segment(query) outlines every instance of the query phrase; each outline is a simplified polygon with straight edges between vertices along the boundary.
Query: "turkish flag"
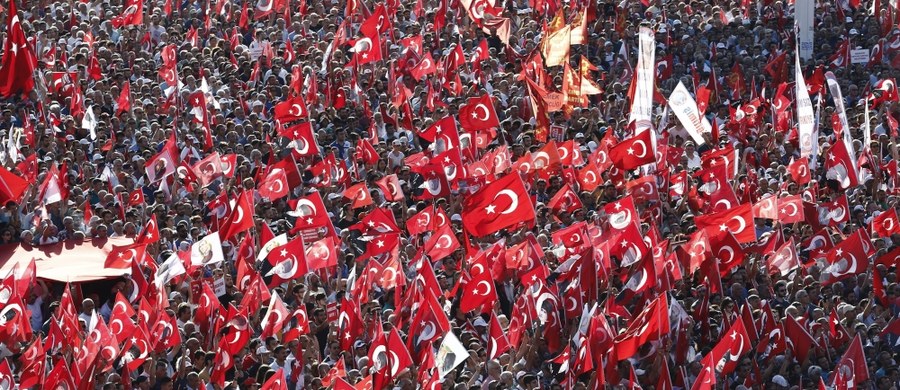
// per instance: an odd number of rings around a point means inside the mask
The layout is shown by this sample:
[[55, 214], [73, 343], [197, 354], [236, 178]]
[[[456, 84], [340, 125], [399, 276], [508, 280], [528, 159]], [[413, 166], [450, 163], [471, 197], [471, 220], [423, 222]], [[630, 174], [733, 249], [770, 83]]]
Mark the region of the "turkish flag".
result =
[[143, 192], [142, 188], [137, 188], [129, 194], [128, 201], [128, 206], [137, 206], [144, 205], [145, 201]]
[[131, 100], [130, 83], [126, 81], [122, 87], [120, 94], [116, 102], [116, 115], [121, 114], [119, 113], [130, 111], [131, 109]]
[[236, 169], [237, 155], [234, 153], [230, 153], [228, 154], [220, 155], [220, 160], [222, 167], [223, 174], [227, 178], [233, 178]]
[[752, 207], [753, 214], [754, 218], [758, 218], [774, 220], [779, 219], [778, 198], [772, 194], [767, 194], [759, 199]]
[[467, 312], [480, 308], [489, 310], [497, 300], [497, 296], [494, 283], [489, 264], [487, 262], [487, 257], [481, 256], [469, 267], [469, 279], [466, 284], [460, 299], [460, 311]]
[[281, 136], [292, 140], [291, 145], [298, 156], [302, 157], [311, 155], [318, 156], [321, 152], [310, 122], [303, 122], [296, 125], [286, 128], [279, 129], [278, 134]]
[[489, 354], [488, 356], [490, 360], [492, 360], [510, 349], [511, 346], [507, 337], [495, 314], [491, 311], [491, 316], [489, 324], [488, 350]]
[[396, 378], [401, 371], [412, 366], [413, 362], [412, 358], [400, 335], [395, 326], [391, 331], [388, 337], [387, 346], [388, 350], [391, 351], [389, 360], [390, 374], [390, 378]]
[[368, 206], [373, 204], [368, 188], [365, 182], [360, 182], [346, 189], [343, 196], [352, 201], [351, 206], [354, 209]]
[[353, 58], [359, 66], [360, 65], [380, 61], [382, 57], [381, 39], [379, 34], [366, 35], [366, 32], [360, 32], [364, 33], [362, 37], [350, 42], [351, 47], [350, 51], [354, 52], [355, 54]]
[[505, 228], [511, 227], [523, 222], [534, 222], [535, 216], [534, 208], [521, 178], [517, 173], [513, 172], [483, 187], [475, 193], [468, 196], [463, 202], [462, 215], [463, 225], [468, 232], [478, 237], [484, 236]]
[[305, 305], [297, 305], [297, 307], [292, 314], [294, 327], [285, 331], [283, 335], [283, 341], [287, 343], [300, 337], [298, 336], [309, 334], [309, 321]]
[[554, 213], [570, 213], [582, 208], [583, 204], [578, 195], [567, 183], [551, 198], [547, 205]]
[[792, 178], [797, 184], [801, 186], [806, 184], [810, 182], [811, 178], [809, 167], [809, 161], [808, 157], [803, 157], [796, 160], [791, 161], [788, 166], [788, 170]]
[[267, 256], [268, 261], [273, 267], [265, 276], [274, 276], [270, 285], [278, 285], [285, 281], [293, 280], [307, 273], [308, 271], [303, 240], [301, 236], [298, 236], [283, 245], [274, 248]]
[[393, 212], [390, 208], [375, 208], [365, 214], [359, 222], [349, 227], [349, 229], [362, 231], [363, 235], [372, 236], [385, 233], [398, 233], [401, 231], [396, 222]]
[[784, 320], [783, 324], [784, 326], [785, 336], [790, 342], [788, 343], [791, 347], [798, 361], [802, 364], [806, 361], [812, 347], [814, 346], [818, 347], [814, 339], [802, 324], [800, 324], [792, 315], [788, 314]]
[[[4, 323], [0, 325], [0, 340], [7, 343], [27, 342], [33, 335], [33, 330], [30, 321], [31, 315], [24, 302], [19, 294], [15, 294], [8, 298], [4, 305], [4, 307], [1, 312], [4, 318]], [[10, 291], [4, 291], [5, 294]]]
[[642, 345], [651, 340], [654, 340], [669, 333], [669, 320], [667, 299], [667, 295], [664, 294], [659, 296], [645, 306], [643, 310], [629, 322], [628, 328], [622, 333], [615, 337], [615, 357], [615, 361], [620, 361], [629, 358], [635, 354]]
[[769, 275], [778, 274], [785, 276], [800, 266], [799, 260], [796, 252], [795, 243], [792, 237], [786, 242], [770, 256], [767, 258], [767, 267]]
[[124, 5], [124, 9], [119, 16], [114, 17], [111, 22], [114, 28], [119, 28], [126, 26], [140, 25], [143, 24], [144, 3], [143, 0], [125, 0]]
[[378, 161], [380, 157], [378, 153], [368, 139], [360, 138], [357, 143], [356, 158], [361, 161], [365, 164], [370, 166], [374, 166]]
[[858, 185], [857, 170], [856, 164], [851, 158], [845, 142], [839, 140], [827, 151], [825, 160], [826, 178], [837, 182], [838, 188], [844, 190], [854, 187]]
[[449, 224], [449, 219], [444, 211], [442, 207], [427, 207], [407, 220], [406, 222], [407, 232], [411, 235], [418, 235], [429, 231], [436, 230], [444, 226]]
[[540, 174], [547, 175], [551, 172], [558, 171], [561, 167], [561, 161], [555, 141], [552, 140], [547, 143], [539, 150], [531, 154], [533, 169], [535, 171], [544, 171]]
[[154, 351], [158, 352], [173, 347], [181, 342], [181, 338], [178, 326], [174, 319], [165, 311], [161, 311], [157, 313], [157, 317], [150, 329], [149, 335], [154, 341]]
[[396, 174], [390, 174], [376, 181], [376, 185], [380, 188], [386, 201], [393, 202], [405, 199], [405, 196], [403, 190], [400, 185], [399, 180]]
[[68, 368], [69, 365], [65, 359], [59, 359], [42, 384], [42, 388], [53, 389], [75, 389], [76, 385], [71, 373]]
[[270, 201], [274, 201], [283, 197], [287, 196], [289, 192], [287, 182], [287, 176], [285, 170], [278, 168], [269, 170], [266, 176], [258, 185], [260, 196], [266, 198]]
[[435, 230], [429, 239], [424, 245], [425, 254], [433, 261], [440, 260], [450, 255], [461, 246], [455, 235], [450, 225], [447, 224]]
[[832, 346], [842, 346], [850, 341], [850, 333], [841, 322], [835, 308], [832, 308], [829, 318], [829, 339]]
[[738, 318], [724, 334], [721, 339], [712, 350], [709, 354], [714, 365], [715, 371], [724, 375], [728, 375], [736, 368], [741, 356], [751, 351], [753, 347], [750, 337], [745, 327], [744, 321]]
[[224, 228], [222, 232], [222, 240], [228, 240], [240, 233], [249, 230], [255, 226], [254, 217], [255, 212], [253, 199], [253, 195], [251, 191], [242, 191], [237, 200], [233, 209], [223, 223]]
[[719, 269], [721, 277], [729, 274], [732, 269], [742, 264], [745, 257], [744, 251], [731, 233], [727, 231], [723, 232], [719, 231], [718, 234], [714, 234], [710, 235], [709, 239], [711, 251], [719, 263]]
[[4, 167], [0, 166], [0, 199], [4, 203], [11, 201], [18, 201], [24, 192], [30, 187], [30, 183], [21, 177], [9, 171]]
[[846, 351], [837, 364], [833, 372], [832, 384], [844, 386], [849, 389], [853, 389], [858, 388], [861, 383], [869, 379], [869, 371], [866, 358], [860, 336], [857, 334]]
[[629, 181], [625, 185], [626, 192], [630, 195], [640, 204], [646, 204], [650, 202], [657, 202], [659, 199], [659, 193], [656, 181], [656, 176], [652, 175], [646, 175]]
[[622, 170], [630, 170], [656, 161], [655, 151], [653, 150], [652, 135], [650, 131], [644, 131], [636, 136], [626, 139], [611, 147], [608, 153], [609, 158], [616, 167]]
[[656, 286], [656, 271], [654, 267], [654, 259], [650, 256], [643, 256], [632, 268], [632, 272], [628, 279], [624, 281], [624, 285], [621, 292], [627, 294], [622, 296], [626, 299], [640, 294]]
[[854, 275], [861, 273], [866, 272], [869, 264], [866, 246], [871, 247], [870, 243], [865, 242], [866, 240], [863, 236], [864, 230], [858, 229], [846, 239], [833, 247], [825, 255], [826, 259], [829, 264], [822, 272], [821, 279], [823, 286], [828, 285]]
[[276, 104], [273, 109], [273, 118], [284, 123], [300, 119], [308, 118], [309, 114], [303, 96], [298, 96]]
[[756, 236], [751, 203], [745, 203], [732, 209], [712, 214], [698, 215], [694, 218], [696, 225], [702, 229], [709, 229], [712, 231], [730, 231], [740, 243], [744, 244], [756, 241]]
[[415, 80], [421, 80], [427, 76], [433, 74], [437, 72], [437, 68], [434, 60], [430, 52], [427, 52], [418, 63], [418, 64], [411, 69], [410, 73]]
[[113, 246], [106, 258], [104, 268], [110, 268], [121, 269], [130, 268], [133, 262], [141, 262], [145, 254], [146, 244], [135, 243], [130, 245], [120, 246]]
[[[20, 371], [18, 384], [20, 388], [31, 388], [38, 384], [43, 383], [44, 377], [45, 366], [47, 359], [40, 339], [38, 337], [30, 346], [24, 350], [19, 358], [19, 363]], [[11, 386], [14, 383], [10, 382]]]
[[201, 292], [195, 312], [195, 321], [201, 329], [208, 330], [209, 327], [214, 315], [217, 315], [222, 312], [222, 306], [220, 302], [208, 282], [202, 282]]
[[894, 234], [900, 232], [900, 222], [898, 222], [898, 217], [895, 208], [891, 208], [887, 211], [883, 212], [873, 219], [870, 226], [870, 230], [873, 234], [877, 234], [881, 237], [890, 237]]
[[112, 309], [109, 319], [109, 330], [115, 337], [118, 343], [124, 342], [136, 330], [136, 326], [132, 319], [135, 313], [131, 305], [122, 294], [121, 292], [117, 292], [116, 301]]
[[492, 97], [489, 95], [482, 96], [468, 99], [467, 103], [459, 108], [458, 117], [460, 124], [462, 128], [471, 131], [483, 130], [500, 126], [499, 119], [495, 111]]
[[260, 325], [262, 329], [261, 337], [265, 338], [276, 335], [284, 326], [289, 319], [290, 313], [278, 294], [271, 294], [271, 298], [265, 315], [262, 320]]
[[388, 233], [386, 234], [382, 234], [372, 238], [367, 244], [365, 252], [357, 258], [362, 259], [378, 256], [391, 251], [399, 245], [399, 233]]
[[798, 194], [799, 195], [792, 195], [780, 198], [777, 202], [778, 206], [778, 220], [783, 224], [790, 224], [798, 222], [803, 222], [805, 219], [802, 196]]
[[337, 251], [336, 246], [332, 237], [326, 237], [312, 243], [306, 248], [306, 255], [308, 266], [311, 272], [324, 268], [332, 267], [337, 265]]
[[578, 180], [582, 190], [592, 192], [603, 183], [602, 182], [601, 172], [593, 161], [591, 161], [578, 171]]
[[834, 201], [828, 202], [823, 202], [818, 204], [806, 203], [803, 206], [810, 206], [806, 212], [808, 215], [812, 214], [818, 218], [811, 218], [806, 222], [815, 227], [824, 226], [828, 226], [837, 228], [842, 223], [849, 221], [850, 215], [849, 203], [845, 194], [839, 196]]
[[314, 191], [307, 196], [294, 200], [288, 202], [289, 206], [294, 209], [287, 212], [288, 215], [297, 218], [294, 229], [306, 229], [327, 226], [331, 226], [331, 221], [328, 215], [328, 211], [325, 207], [319, 191]]
[[[26, 95], [34, 89], [34, 72], [37, 60], [29, 45], [17, 13], [17, 9], [14, 1], [10, 1], [6, 11], [8, 18], [4, 51], [0, 68], [0, 96], [9, 97], [16, 95]], [[22, 385], [23, 388], [29, 387]]]
[[260, 390], [284, 390], [288, 389], [288, 382], [285, 376], [284, 368], [279, 368], [276, 373], [269, 378], [260, 388]]

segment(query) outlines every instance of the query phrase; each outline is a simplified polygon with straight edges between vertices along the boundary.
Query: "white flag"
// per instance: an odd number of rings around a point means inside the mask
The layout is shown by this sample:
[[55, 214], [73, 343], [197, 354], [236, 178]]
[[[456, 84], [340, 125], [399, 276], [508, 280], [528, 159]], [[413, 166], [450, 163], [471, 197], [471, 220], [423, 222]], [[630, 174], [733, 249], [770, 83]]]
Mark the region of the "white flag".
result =
[[93, 110], [93, 106], [88, 106], [84, 114], [81, 125], [82, 129], [89, 130], [91, 139], [96, 141], [97, 135], [95, 130], [97, 124], [97, 120]]
[[185, 274], [186, 270], [180, 258], [177, 253], [173, 253], [160, 265], [157, 271], [155, 279], [157, 286], [161, 288], [171, 280], [178, 276]]
[[696, 102], [682, 82], [679, 83], [671, 94], [668, 100], [668, 106], [671, 107], [672, 111], [679, 120], [684, 128], [698, 146], [706, 143], [701, 133], [707, 133], [711, 132], [711, 125], [705, 117], [700, 115]]
[[801, 157], [807, 157], [814, 158], [813, 136], [814, 128], [814, 114], [806, 83], [805, 82], [800, 64], [799, 52], [795, 52], [795, 64], [796, 94], [798, 131], [800, 147]]
[[222, 250], [221, 240], [217, 231], [202, 238], [191, 246], [191, 263], [195, 266], [203, 266], [218, 263], [224, 261], [224, 256]]
[[655, 36], [653, 31], [648, 27], [641, 27], [639, 33], [639, 49], [635, 80], [636, 84], [629, 120], [635, 122], [635, 134], [640, 133], [644, 130], [651, 128], [652, 112], [652, 103], [654, 91], [655, 75]]
[[444, 338], [436, 355], [435, 362], [439, 370], [439, 379], [443, 379], [445, 375], [464, 362], [469, 356], [468, 350], [462, 344], [451, 330]]

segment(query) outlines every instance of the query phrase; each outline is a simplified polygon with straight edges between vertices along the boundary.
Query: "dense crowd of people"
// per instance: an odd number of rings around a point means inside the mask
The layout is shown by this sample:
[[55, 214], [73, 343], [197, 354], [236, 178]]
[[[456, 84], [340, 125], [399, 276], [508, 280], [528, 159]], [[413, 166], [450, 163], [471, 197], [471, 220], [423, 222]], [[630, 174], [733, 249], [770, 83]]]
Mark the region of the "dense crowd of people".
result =
[[[888, 1], [813, 2], [814, 50], [795, 62], [797, 10], [809, 1], [680, 1], [416, 0], [308, 2], [304, 0], [108, 0], [11, 2], [1, 13], [7, 24], [0, 84], [1, 183], [0, 242], [10, 248], [109, 240], [101, 267], [123, 270], [118, 278], [76, 283], [43, 278], [33, 263], [18, 262], [0, 286], [0, 388], [281, 389], [650, 389], [895, 389], [900, 387], [900, 285], [896, 276], [900, 249], [898, 153], [900, 12]], [[669, 100], [683, 86], [689, 91], [704, 131], [695, 134]], [[635, 118], [635, 102], [652, 101], [648, 126]], [[651, 49], [653, 64], [641, 64], [642, 49]], [[654, 97], [640, 96], [648, 84]]]

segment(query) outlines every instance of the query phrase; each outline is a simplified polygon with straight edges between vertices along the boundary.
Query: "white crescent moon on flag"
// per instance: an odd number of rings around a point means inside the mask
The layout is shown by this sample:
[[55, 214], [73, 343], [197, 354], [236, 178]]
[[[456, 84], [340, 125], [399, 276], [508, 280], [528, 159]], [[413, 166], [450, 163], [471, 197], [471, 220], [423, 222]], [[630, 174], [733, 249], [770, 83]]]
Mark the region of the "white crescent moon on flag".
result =
[[[490, 117], [490, 113], [487, 107], [483, 103], [479, 103], [474, 107], [473, 112], [472, 114], [474, 119], [476, 119], [480, 121], [486, 121], [491, 118]], [[478, 117], [477, 113], [480, 109], [483, 113], [483, 117]]]
[[643, 140], [639, 140], [635, 142], [635, 145], [641, 145], [641, 153], [639, 154], [636, 153], [635, 156], [639, 158], [643, 158], [646, 157], [647, 151], [647, 147]]
[[500, 195], [504, 195], [510, 198], [511, 205], [505, 210], [499, 213], [504, 215], [510, 214], [518, 208], [519, 202], [516, 193], [509, 189], [505, 189], [498, 192], [494, 199], [495, 201]]

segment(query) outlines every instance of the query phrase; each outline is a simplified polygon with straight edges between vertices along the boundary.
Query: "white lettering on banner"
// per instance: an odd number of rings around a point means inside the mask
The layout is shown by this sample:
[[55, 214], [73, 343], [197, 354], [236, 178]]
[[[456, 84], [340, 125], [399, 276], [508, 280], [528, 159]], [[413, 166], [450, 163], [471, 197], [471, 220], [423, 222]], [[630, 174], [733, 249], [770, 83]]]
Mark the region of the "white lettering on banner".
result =
[[800, 58], [799, 53], [795, 53], [795, 68], [797, 112], [798, 129], [801, 157], [812, 157], [814, 148], [812, 143], [818, 140], [813, 140], [814, 124], [814, 114], [806, 83], [802, 73], [802, 69], [800, 65]]
[[705, 117], [699, 115], [699, 111], [695, 100], [690, 94], [682, 82], [679, 83], [671, 94], [668, 100], [668, 104], [687, 132], [698, 146], [706, 143], [701, 134], [711, 132], [711, 125]]
[[635, 122], [635, 133], [639, 133], [646, 129], [650, 129], [652, 125], [651, 121], [652, 117], [652, 102], [655, 78], [655, 40], [653, 30], [648, 27], [641, 27], [639, 34], [639, 50], [638, 61], [636, 69], [636, 82], [629, 120]]

